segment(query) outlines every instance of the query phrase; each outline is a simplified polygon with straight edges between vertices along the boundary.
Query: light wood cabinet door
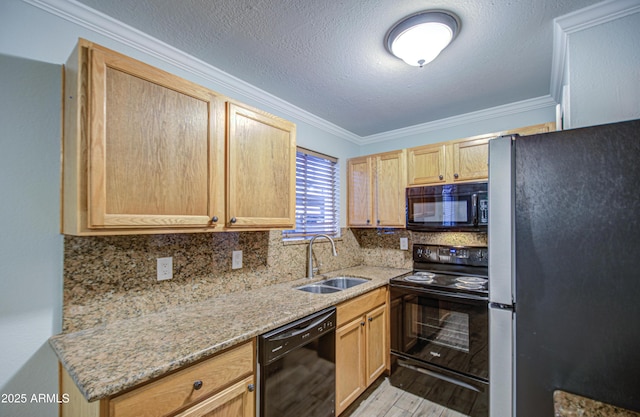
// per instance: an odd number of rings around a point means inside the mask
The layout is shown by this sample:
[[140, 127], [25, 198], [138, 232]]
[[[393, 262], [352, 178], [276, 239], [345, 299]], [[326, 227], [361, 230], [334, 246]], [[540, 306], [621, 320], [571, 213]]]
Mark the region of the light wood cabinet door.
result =
[[405, 221], [406, 156], [404, 150], [400, 150], [350, 159], [348, 163], [348, 181], [347, 185], [348, 199], [348, 225], [352, 227], [405, 227]]
[[198, 404], [181, 413], [176, 415], [176, 417], [255, 417], [255, 384], [254, 377], [250, 376], [229, 387], [221, 392]]
[[348, 407], [366, 388], [365, 373], [365, 325], [364, 317], [359, 317], [338, 328], [336, 332], [336, 415], [338, 415]]
[[262, 111], [236, 103], [228, 102], [227, 108], [228, 173], [226, 226], [230, 228], [252, 228], [269, 227], [292, 228], [295, 224], [295, 188], [296, 148], [295, 141], [296, 129], [294, 124]]
[[220, 206], [218, 185], [223, 183], [220, 177], [224, 168], [223, 128], [223, 101], [210, 90], [110, 50], [94, 45], [89, 50], [89, 77], [88, 206], [88, 228], [117, 228], [178, 226], [182, 227], [216, 225], [210, 221], [213, 216], [220, 215]]
[[428, 145], [407, 149], [407, 156], [408, 185], [437, 184], [446, 182], [446, 147], [442, 144], [436, 145]]
[[388, 315], [386, 303], [369, 312], [366, 316], [366, 386], [371, 385], [388, 367], [389, 344]]
[[348, 301], [344, 302], [337, 306], [336, 355], [336, 416], [342, 412], [366, 390], [385, 370], [389, 369], [390, 348], [389, 343], [389, 333], [388, 291], [386, 287], [381, 287]]
[[385, 227], [405, 227], [405, 192], [406, 184], [405, 151], [395, 151], [381, 154], [375, 156], [375, 204], [376, 226]]
[[486, 179], [488, 178], [488, 146], [489, 138], [456, 142], [450, 145], [452, 154], [453, 168], [451, 182], [456, 182]]
[[363, 227], [372, 226], [374, 217], [373, 194], [373, 172], [372, 159], [369, 157], [361, 157], [348, 160], [348, 182], [347, 186], [348, 200], [348, 225], [356, 227]]

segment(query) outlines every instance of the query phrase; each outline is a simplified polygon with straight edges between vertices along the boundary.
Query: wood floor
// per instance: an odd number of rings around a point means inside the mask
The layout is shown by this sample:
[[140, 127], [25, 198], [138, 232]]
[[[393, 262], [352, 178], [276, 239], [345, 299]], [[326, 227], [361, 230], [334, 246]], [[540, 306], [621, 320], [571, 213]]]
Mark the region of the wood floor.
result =
[[450, 409], [394, 387], [389, 383], [389, 379], [385, 377], [380, 379], [375, 383], [353, 404], [340, 416], [343, 417], [466, 417], [466, 415]]

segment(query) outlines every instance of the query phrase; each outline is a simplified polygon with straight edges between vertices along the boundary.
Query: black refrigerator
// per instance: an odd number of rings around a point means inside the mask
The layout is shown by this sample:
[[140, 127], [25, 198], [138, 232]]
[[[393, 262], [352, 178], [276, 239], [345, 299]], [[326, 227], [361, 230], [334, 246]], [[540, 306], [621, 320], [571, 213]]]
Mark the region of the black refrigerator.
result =
[[488, 241], [489, 249], [490, 383], [490, 417], [537, 417], [554, 415], [553, 391], [560, 390], [640, 412], [640, 120], [528, 136], [505, 136], [489, 141], [489, 218]]

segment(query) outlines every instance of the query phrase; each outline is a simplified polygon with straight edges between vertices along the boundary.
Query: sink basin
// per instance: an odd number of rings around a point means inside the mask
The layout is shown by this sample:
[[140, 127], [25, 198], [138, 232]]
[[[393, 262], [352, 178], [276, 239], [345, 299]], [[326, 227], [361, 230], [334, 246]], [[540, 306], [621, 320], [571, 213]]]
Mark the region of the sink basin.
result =
[[343, 276], [339, 276], [314, 283], [296, 287], [296, 289], [312, 293], [327, 294], [344, 290], [364, 283], [369, 281], [369, 279]]
[[305, 286], [296, 287], [296, 289], [303, 291], [312, 293], [325, 294], [337, 292], [343, 290], [340, 288], [318, 284], [303, 285]]
[[342, 276], [331, 278], [320, 282], [324, 285], [341, 289], [347, 289], [365, 283], [369, 281], [368, 279], [352, 277], [347, 277]]

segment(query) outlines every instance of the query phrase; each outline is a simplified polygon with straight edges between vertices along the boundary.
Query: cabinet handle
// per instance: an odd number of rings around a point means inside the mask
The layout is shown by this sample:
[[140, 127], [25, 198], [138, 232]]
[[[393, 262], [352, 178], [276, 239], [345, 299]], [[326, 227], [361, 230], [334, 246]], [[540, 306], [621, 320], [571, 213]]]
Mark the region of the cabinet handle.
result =
[[248, 386], [248, 390], [249, 392], [253, 392], [255, 389], [255, 385], [253, 384], [249, 384]]
[[213, 216], [212, 221], [212, 222], [216, 223], [214, 222], [218, 222], [218, 218], [217, 216]]
[[235, 222], [236, 224], [237, 219], [234, 217], [232, 217], [230, 221], [230, 223], [234, 224]]
[[203, 384], [204, 383], [200, 380], [198, 380], [194, 382], [193, 386], [194, 390], [200, 390], [202, 388]]
[[439, 175], [439, 179], [442, 180], [443, 180], [443, 175]]
[[456, 178], [456, 180], [459, 176], [459, 174], [458, 173], [454, 173], [454, 178]]

